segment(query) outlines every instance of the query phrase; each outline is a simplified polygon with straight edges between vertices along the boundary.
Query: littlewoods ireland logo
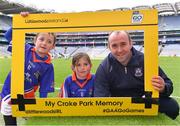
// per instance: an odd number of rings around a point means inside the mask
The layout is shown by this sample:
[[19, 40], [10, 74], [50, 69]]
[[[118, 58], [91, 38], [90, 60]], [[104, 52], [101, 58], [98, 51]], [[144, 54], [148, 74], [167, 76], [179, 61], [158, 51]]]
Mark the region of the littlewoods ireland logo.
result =
[[143, 15], [141, 14], [133, 14], [132, 17], [132, 23], [141, 23], [143, 19]]

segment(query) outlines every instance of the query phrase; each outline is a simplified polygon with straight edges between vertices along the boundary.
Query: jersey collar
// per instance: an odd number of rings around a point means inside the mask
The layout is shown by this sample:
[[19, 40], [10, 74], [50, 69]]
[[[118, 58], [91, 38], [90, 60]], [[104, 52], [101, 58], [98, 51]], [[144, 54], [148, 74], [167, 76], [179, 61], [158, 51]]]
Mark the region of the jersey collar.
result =
[[[73, 71], [72, 78], [73, 81], [77, 81], [76, 73], [74, 72]], [[88, 80], [90, 80], [92, 75], [89, 73], [85, 79]]]
[[37, 58], [35, 48], [32, 48], [31, 50], [32, 52], [33, 62], [41, 62], [49, 64], [51, 63], [51, 57], [49, 53], [47, 55], [47, 59], [42, 60], [44, 59], [38, 59], [38, 56]]
[[83, 87], [87, 84], [88, 80], [92, 79], [91, 78], [91, 74], [89, 73], [86, 78], [84, 82], [82, 83], [80, 83], [77, 79], [76, 74], [75, 76], [75, 72], [73, 72], [72, 76], [72, 80], [76, 82], [76, 84], [81, 88], [85, 88]]

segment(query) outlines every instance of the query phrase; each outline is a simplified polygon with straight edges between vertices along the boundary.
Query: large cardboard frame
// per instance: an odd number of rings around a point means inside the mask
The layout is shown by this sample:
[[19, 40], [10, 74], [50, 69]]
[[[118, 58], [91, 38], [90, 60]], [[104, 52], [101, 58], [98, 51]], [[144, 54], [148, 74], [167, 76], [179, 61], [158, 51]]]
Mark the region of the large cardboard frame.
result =
[[[153, 75], [158, 75], [158, 15], [157, 10], [153, 10], [125, 11], [118, 11], [96, 12], [67, 13], [57, 14], [30, 14], [28, 17], [24, 18], [19, 15], [14, 15], [13, 20], [13, 40], [12, 63], [12, 83], [11, 88], [12, 104], [13, 116], [19, 117], [23, 116], [27, 117], [28, 116], [89, 116], [124, 115], [157, 115], [158, 111], [158, 99], [159, 95], [157, 91], [154, 90], [151, 83], [151, 79]], [[121, 97], [91, 98], [46, 98], [24, 99], [24, 55], [25, 33], [40, 32], [82, 32], [89, 31], [87, 32], [102, 31], [112, 31], [115, 30], [144, 30], [144, 50], [145, 58], [144, 62], [145, 72], [145, 80], [144, 80], [146, 96], [145, 98]]]

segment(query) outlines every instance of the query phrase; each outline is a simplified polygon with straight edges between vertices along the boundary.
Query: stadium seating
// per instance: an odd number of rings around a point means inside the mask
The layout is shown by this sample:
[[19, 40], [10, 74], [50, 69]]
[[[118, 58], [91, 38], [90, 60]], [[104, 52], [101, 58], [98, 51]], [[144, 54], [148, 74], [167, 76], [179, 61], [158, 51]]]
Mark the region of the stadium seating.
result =
[[8, 16], [2, 15], [0, 15], [0, 30], [6, 30], [11, 26], [12, 22], [12, 18]]
[[1, 45], [0, 43], [0, 58], [6, 57], [10, 57], [11, 55], [11, 53], [7, 51], [7, 45]]
[[180, 15], [172, 15], [168, 16], [159, 16], [159, 20], [158, 18], [159, 22], [159, 29], [160, 31], [167, 30], [180, 30]]
[[180, 44], [168, 44], [170, 45], [165, 45], [162, 52], [161, 51], [160, 56], [180, 56]]
[[[53, 58], [57, 58], [62, 57], [68, 58], [72, 57], [75, 53], [80, 52], [87, 52], [91, 57], [92, 58], [102, 58], [108, 55], [109, 51], [107, 48], [107, 40], [109, 32], [105, 31], [101, 31], [103, 32], [72, 32], [68, 33], [68, 32], [61, 33], [57, 33], [57, 44], [56, 49], [55, 49], [51, 52], [53, 57]], [[148, 6], [137, 6], [132, 8], [132, 10], [145, 9], [150, 9], [154, 8], [158, 9], [159, 17], [158, 16], [159, 24], [158, 22], [159, 32], [159, 55], [162, 56], [180, 56], [180, 6], [180, 2], [178, 2], [173, 5], [168, 3], [166, 3], [153, 5], [152, 7]], [[11, 54], [7, 53], [4, 53], [5, 49], [4, 49], [7, 44], [7, 42], [4, 36], [5, 31], [11, 26], [12, 22], [12, 17], [11, 17], [1, 14], [0, 17], [0, 52], [1, 56], [6, 56]], [[131, 36], [134, 43], [134, 47], [138, 50], [142, 52], [144, 52], [143, 41], [144, 43], [143, 36], [143, 31], [129, 31]], [[96, 10], [99, 11], [119, 11], [130, 10], [130, 8], [117, 8], [115, 9], [109, 10], [105, 9], [101, 10]], [[31, 43], [32, 43], [34, 35], [34, 33], [32, 34], [26, 34], [26, 42]]]

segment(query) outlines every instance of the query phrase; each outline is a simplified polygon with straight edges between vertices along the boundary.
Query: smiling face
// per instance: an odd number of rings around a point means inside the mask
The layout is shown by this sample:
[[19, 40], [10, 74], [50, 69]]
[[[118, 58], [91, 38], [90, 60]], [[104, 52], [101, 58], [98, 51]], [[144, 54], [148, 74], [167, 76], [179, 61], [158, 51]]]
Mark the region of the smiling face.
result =
[[122, 65], [126, 66], [130, 59], [132, 55], [131, 49], [132, 47], [132, 42], [128, 34], [129, 33], [127, 33], [124, 31], [115, 31], [113, 32], [109, 35], [108, 44], [110, 50], [112, 54]]
[[39, 33], [35, 39], [35, 43], [34, 41], [36, 53], [41, 57], [45, 57], [43, 56], [47, 55], [48, 52], [55, 47], [55, 36], [53, 34], [49, 33]]
[[74, 70], [78, 79], [85, 79], [90, 72], [91, 68], [91, 64], [89, 64], [87, 60], [84, 58], [80, 58], [78, 63], [74, 66]]
[[72, 64], [72, 70], [75, 72], [78, 79], [86, 79], [87, 75], [90, 73], [91, 67], [92, 66], [91, 63], [89, 56], [85, 53], [77, 53], [74, 57], [73, 55]]

